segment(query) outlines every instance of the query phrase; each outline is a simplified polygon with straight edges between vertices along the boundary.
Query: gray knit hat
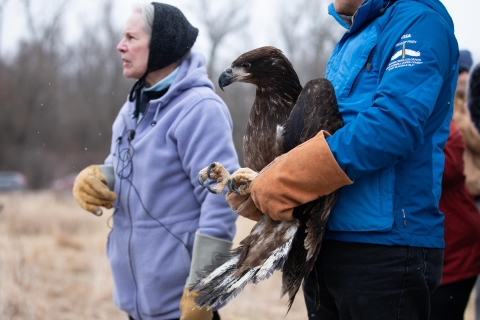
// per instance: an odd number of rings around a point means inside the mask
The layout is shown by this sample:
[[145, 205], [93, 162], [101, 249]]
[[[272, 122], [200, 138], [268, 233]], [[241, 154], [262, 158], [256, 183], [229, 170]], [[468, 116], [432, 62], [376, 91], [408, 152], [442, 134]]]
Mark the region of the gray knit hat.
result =
[[192, 26], [180, 10], [173, 6], [164, 3], [152, 2], [154, 9], [154, 16], [152, 28], [152, 32], [150, 42], [150, 49], [147, 69], [147, 73], [161, 69], [181, 59], [192, 47], [198, 35], [198, 29]]
[[459, 72], [468, 71], [470, 70], [473, 64], [472, 56], [470, 51], [466, 50], [460, 50], [459, 53], [459, 62], [458, 60], [459, 68]]

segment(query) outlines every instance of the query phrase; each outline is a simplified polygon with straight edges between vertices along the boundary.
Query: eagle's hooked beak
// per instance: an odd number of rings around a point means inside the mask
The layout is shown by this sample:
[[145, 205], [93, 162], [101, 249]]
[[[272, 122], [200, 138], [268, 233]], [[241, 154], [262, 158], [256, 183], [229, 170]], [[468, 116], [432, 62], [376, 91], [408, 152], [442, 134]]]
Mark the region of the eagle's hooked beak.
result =
[[224, 91], [223, 88], [227, 86], [235, 81], [234, 78], [233, 72], [231, 67], [229, 67], [222, 72], [218, 80], [218, 83], [221, 90]]

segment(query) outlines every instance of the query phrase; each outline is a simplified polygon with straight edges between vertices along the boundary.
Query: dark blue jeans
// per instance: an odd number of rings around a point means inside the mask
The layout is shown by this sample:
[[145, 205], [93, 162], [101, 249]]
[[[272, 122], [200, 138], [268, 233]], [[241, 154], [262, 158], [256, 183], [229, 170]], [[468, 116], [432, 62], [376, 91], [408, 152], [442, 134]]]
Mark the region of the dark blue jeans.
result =
[[320, 305], [319, 310], [315, 309], [313, 294], [315, 283], [313, 274], [304, 282], [304, 292], [309, 319], [336, 320], [401, 320], [428, 320], [430, 311], [430, 295], [439, 285], [441, 281], [443, 258], [443, 249], [435, 249], [401, 246], [390, 246], [332, 241], [324, 241], [315, 268], [320, 292]]

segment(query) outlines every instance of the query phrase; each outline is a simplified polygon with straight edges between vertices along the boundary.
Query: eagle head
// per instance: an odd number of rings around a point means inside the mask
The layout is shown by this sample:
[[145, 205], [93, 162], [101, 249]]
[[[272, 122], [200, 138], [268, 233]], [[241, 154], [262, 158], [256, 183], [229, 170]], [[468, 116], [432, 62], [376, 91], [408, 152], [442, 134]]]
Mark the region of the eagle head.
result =
[[290, 62], [279, 49], [269, 46], [265, 46], [250, 51], [239, 56], [236, 60], [232, 62], [231, 66], [225, 69], [220, 76], [218, 82], [221, 89], [235, 82], [244, 82], [253, 84], [264, 89], [273, 88], [275, 87], [278, 77], [286, 78], [286, 77], [298, 82], [298, 77]]

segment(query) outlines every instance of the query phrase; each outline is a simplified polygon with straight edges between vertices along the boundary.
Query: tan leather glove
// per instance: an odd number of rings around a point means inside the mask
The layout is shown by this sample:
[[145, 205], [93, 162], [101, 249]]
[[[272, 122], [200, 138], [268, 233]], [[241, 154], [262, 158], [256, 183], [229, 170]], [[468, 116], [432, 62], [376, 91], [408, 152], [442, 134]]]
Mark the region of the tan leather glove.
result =
[[226, 199], [230, 206], [233, 211], [242, 216], [251, 220], [255, 221], [259, 221], [263, 214], [255, 205], [250, 195], [240, 195], [232, 191], [228, 191], [226, 195]]
[[75, 199], [83, 209], [95, 214], [98, 216], [102, 215], [102, 209], [99, 207], [102, 206], [108, 209], [113, 208], [113, 202], [116, 198], [116, 194], [110, 190], [107, 183], [107, 179], [98, 165], [91, 165], [80, 172], [76, 177], [73, 188], [73, 194]]
[[180, 304], [180, 314], [181, 312], [180, 320], [213, 320], [213, 310], [211, 309], [207, 310], [207, 307], [198, 308], [194, 302], [195, 299], [198, 294], [197, 292], [192, 292], [185, 286]]
[[353, 183], [339, 166], [330, 150], [324, 136], [330, 135], [326, 131], [321, 131], [313, 138], [296, 147], [287, 153], [277, 158], [264, 168], [252, 182], [250, 187], [252, 199], [258, 208], [274, 220], [289, 221], [293, 219], [292, 214], [295, 207], [331, 193], [341, 187]]

